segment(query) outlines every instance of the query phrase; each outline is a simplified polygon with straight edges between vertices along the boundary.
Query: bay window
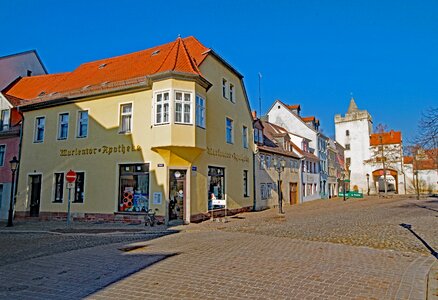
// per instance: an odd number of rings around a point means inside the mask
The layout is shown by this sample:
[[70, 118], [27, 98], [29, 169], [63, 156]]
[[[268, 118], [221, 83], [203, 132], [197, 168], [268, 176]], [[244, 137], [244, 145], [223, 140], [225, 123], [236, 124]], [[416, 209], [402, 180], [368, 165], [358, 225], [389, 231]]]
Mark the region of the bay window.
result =
[[196, 98], [196, 125], [202, 128], [206, 128], [205, 111], [206, 109], [205, 100], [201, 97], [197, 95]]
[[191, 95], [190, 93], [180, 92], [176, 92], [175, 95], [175, 123], [178, 123], [191, 124]]
[[155, 99], [155, 123], [156, 125], [163, 124], [168, 124], [169, 122], [169, 117], [170, 103], [169, 92], [160, 92], [162, 93], [157, 93]]

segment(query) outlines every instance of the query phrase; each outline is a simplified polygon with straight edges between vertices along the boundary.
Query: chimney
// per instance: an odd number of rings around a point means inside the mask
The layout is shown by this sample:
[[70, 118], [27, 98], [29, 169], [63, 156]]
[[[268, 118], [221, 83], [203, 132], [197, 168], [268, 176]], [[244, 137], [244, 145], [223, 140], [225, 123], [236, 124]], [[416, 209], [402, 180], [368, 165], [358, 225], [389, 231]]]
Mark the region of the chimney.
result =
[[27, 70], [27, 77], [33, 76], [32, 75], [32, 71], [31, 70]]
[[252, 111], [252, 115], [253, 119], [257, 119], [257, 112], [256, 111]]

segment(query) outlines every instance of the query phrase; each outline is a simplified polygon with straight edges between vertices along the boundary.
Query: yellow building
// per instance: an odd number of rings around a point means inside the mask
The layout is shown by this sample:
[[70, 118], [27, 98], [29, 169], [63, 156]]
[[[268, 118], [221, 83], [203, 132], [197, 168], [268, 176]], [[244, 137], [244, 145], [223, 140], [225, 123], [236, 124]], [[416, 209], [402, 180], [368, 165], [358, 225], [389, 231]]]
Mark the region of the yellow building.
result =
[[24, 116], [23, 138], [16, 207], [16, 217], [34, 216], [46, 219], [66, 217], [69, 190], [65, 178], [66, 172], [71, 169], [78, 174], [71, 190], [71, 212], [75, 219], [140, 220], [148, 209], [154, 210], [167, 221], [188, 223], [208, 218], [210, 209], [219, 209], [224, 203], [230, 211], [249, 210], [253, 205], [253, 148], [252, 119], [242, 75], [215, 53], [193, 37], [177, 39], [170, 43], [126, 55], [83, 64], [72, 72], [23, 78], [9, 90], [7, 96], [22, 99], [20, 109]]

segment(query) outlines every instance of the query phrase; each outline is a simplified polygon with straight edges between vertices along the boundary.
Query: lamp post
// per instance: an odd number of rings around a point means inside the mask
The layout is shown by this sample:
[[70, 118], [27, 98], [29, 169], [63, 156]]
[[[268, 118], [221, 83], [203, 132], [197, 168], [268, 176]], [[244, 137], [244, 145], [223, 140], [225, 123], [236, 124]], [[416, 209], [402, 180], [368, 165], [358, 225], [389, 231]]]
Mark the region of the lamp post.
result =
[[15, 192], [14, 194], [15, 188], [14, 189], [15, 177], [15, 173], [18, 167], [19, 162], [15, 155], [11, 161], [10, 160], [10, 165], [12, 173], [11, 189], [10, 196], [10, 203], [8, 219], [7, 227], [12, 227], [13, 225], [13, 220], [12, 222], [13, 216], [14, 196]]
[[279, 162], [277, 158], [274, 158], [273, 163], [275, 169], [278, 173], [278, 185], [277, 183], [278, 191], [279, 210], [280, 215], [281, 214], [283, 214], [282, 205], [282, 201], [281, 182], [281, 174], [284, 170], [286, 163], [287, 162], [283, 159], [282, 158]]
[[417, 196], [417, 200], [421, 199], [420, 198], [419, 180], [418, 179], [418, 170], [416, 170], [415, 169], [414, 174], [416, 178], [416, 186]]
[[370, 191], [369, 180], [370, 175], [368, 173], [366, 174], [367, 182], [367, 195], [369, 196], [370, 195]]
[[342, 175], [343, 187], [343, 201], [346, 201], [346, 187], [345, 178], [345, 174], [343, 171]]

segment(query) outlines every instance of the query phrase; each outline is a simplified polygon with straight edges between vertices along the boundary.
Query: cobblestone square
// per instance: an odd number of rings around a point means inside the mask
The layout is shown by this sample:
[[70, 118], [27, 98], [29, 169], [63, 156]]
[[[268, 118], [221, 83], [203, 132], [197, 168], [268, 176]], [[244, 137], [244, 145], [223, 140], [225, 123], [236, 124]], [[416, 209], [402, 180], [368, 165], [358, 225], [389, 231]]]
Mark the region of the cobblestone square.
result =
[[[426, 299], [428, 272], [437, 260], [426, 246], [412, 232], [416, 234], [432, 249], [438, 249], [438, 201], [433, 198], [417, 200], [411, 198], [395, 197], [344, 201], [340, 199], [320, 200], [285, 208], [285, 216], [279, 216], [276, 209], [242, 214], [222, 220], [169, 228], [156, 228], [154, 233], [143, 226], [80, 224], [74, 232], [64, 233], [54, 230], [61, 224], [19, 224], [11, 230], [1, 227], [0, 299], [78, 299], [86, 297], [93, 299], [358, 299]], [[8, 254], [24, 247], [28, 249], [12, 259], [7, 260]], [[411, 224], [411, 232], [399, 224]]]

